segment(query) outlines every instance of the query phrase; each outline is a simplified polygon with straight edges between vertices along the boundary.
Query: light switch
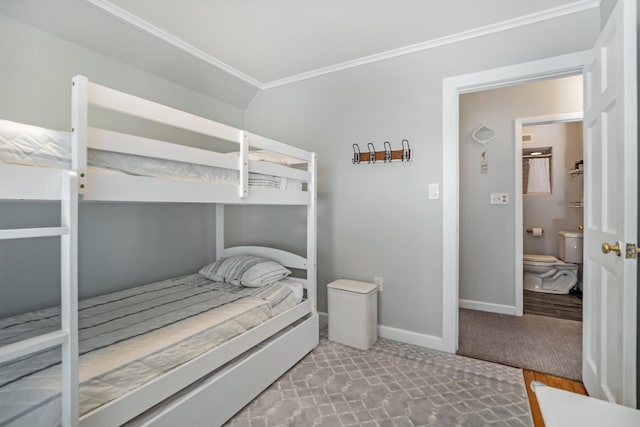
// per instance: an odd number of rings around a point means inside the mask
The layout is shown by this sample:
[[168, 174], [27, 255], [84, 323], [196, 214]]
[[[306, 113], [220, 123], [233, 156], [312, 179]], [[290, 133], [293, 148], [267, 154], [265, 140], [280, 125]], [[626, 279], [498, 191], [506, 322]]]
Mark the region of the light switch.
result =
[[490, 204], [508, 204], [509, 202], [508, 193], [491, 193], [490, 196]]
[[429, 184], [429, 199], [439, 199], [439, 184], [437, 183], [431, 183], [433, 184]]

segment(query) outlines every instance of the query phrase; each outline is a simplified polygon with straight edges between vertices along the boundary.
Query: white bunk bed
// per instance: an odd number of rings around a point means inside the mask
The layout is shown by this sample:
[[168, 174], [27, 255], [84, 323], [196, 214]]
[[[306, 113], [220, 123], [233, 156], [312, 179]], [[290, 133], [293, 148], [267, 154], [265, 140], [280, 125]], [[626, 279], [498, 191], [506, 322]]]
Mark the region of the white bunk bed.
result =
[[[24, 357], [30, 354], [61, 346], [62, 409], [61, 422], [64, 426], [157, 425], [221, 425], [318, 344], [318, 317], [316, 303], [316, 160], [315, 154], [206, 119], [92, 83], [82, 76], [73, 78], [72, 100], [71, 169], [67, 169], [0, 163], [0, 200], [61, 200], [61, 227], [0, 230], [0, 239], [11, 239], [61, 236], [61, 329], [0, 347], [0, 364]], [[266, 321], [88, 412], [80, 414], [79, 385], [77, 269], [78, 200], [146, 202], [179, 202], [216, 203], [216, 253], [219, 258], [241, 254], [261, 256], [292, 268], [306, 270], [305, 299]], [[224, 247], [224, 204], [307, 205], [307, 253], [305, 257], [276, 249], [260, 247]], [[89, 105], [117, 111], [132, 116], [237, 143], [239, 153], [238, 157], [89, 127], [87, 118]], [[238, 184], [188, 181], [108, 172], [88, 166], [89, 150], [99, 150], [237, 171]], [[292, 191], [249, 185], [251, 172], [306, 182], [305, 191]], [[250, 147], [298, 159], [306, 163], [306, 170], [250, 159]]]

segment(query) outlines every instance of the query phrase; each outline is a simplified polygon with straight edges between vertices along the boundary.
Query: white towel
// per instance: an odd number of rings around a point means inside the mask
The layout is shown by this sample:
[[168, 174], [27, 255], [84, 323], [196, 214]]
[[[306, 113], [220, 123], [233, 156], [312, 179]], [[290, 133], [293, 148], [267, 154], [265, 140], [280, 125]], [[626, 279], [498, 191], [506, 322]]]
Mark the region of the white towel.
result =
[[551, 190], [549, 170], [549, 158], [539, 158], [537, 159], [530, 159], [529, 162], [528, 181], [527, 194], [550, 194]]

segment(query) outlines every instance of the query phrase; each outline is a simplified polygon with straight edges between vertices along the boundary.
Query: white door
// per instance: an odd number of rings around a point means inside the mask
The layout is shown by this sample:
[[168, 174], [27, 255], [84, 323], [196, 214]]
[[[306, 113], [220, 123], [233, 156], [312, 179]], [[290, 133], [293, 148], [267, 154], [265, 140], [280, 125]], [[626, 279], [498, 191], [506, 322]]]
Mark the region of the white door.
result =
[[594, 48], [592, 60], [585, 66], [585, 116], [584, 123], [585, 155], [584, 303], [583, 360], [583, 382], [590, 395], [630, 406], [636, 405], [636, 314], [636, 247], [626, 253], [626, 244], [637, 244], [637, 117], [636, 42], [636, 0], [619, 0]]

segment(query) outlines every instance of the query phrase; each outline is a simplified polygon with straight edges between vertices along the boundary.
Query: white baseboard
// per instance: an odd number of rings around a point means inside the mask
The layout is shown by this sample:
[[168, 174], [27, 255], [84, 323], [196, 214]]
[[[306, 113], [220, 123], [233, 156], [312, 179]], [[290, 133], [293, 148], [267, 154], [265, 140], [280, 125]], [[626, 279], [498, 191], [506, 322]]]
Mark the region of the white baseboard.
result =
[[459, 307], [462, 308], [481, 311], [503, 314], [513, 315], [517, 315], [516, 307], [512, 306], [490, 303], [485, 302], [459, 299]]
[[[379, 337], [401, 342], [415, 345], [441, 351], [446, 351], [442, 337], [433, 336], [395, 328], [378, 324], [378, 335]], [[320, 324], [324, 325], [328, 325], [328, 314], [323, 312], [318, 312], [319, 316]]]
[[439, 351], [446, 351], [445, 344], [444, 346], [443, 338], [431, 335], [414, 332], [382, 325], [378, 325], [378, 336], [384, 338], [415, 345]]

